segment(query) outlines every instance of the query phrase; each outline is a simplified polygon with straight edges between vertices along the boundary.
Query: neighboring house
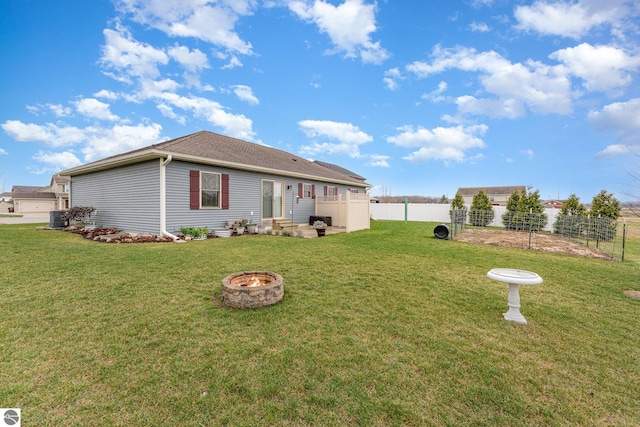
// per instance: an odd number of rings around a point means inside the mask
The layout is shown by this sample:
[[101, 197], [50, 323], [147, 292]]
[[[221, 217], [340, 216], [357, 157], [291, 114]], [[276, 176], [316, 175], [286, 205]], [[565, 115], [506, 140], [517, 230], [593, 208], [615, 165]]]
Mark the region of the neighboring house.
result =
[[365, 193], [370, 187], [361, 176], [357, 178], [284, 151], [205, 131], [196, 133], [70, 169], [60, 173], [71, 178], [71, 206], [91, 206], [97, 209], [96, 226], [101, 227], [113, 226], [130, 231], [171, 234], [186, 226], [206, 226], [210, 229], [223, 228], [229, 220], [242, 219], [267, 225], [275, 218], [291, 218], [295, 224], [308, 223], [310, 215], [316, 215], [316, 195], [344, 195], [349, 192]]
[[470, 206], [472, 203], [474, 196], [481, 190], [487, 195], [494, 206], [506, 206], [507, 201], [514, 191], [526, 191], [526, 186], [503, 186], [501, 187], [484, 187], [458, 188], [457, 193], [463, 197], [465, 205]]
[[51, 187], [17, 186], [13, 186], [12, 189], [11, 195], [13, 203], [14, 212], [22, 214], [47, 214], [51, 211], [56, 209], [56, 195], [51, 191]]
[[49, 186], [40, 187], [34, 186], [13, 186], [10, 194], [10, 198], [13, 202], [13, 209], [15, 213], [26, 214], [39, 214], [48, 213], [53, 210], [64, 210], [69, 208], [69, 177], [57, 175], [53, 175]]
[[545, 200], [547, 201], [543, 201], [542, 203], [545, 208], [562, 209], [563, 203], [563, 201], [557, 200]]
[[58, 174], [53, 176], [52, 177], [50, 185], [51, 190], [56, 196], [56, 210], [64, 210], [69, 209], [69, 188], [70, 180], [68, 176], [62, 176]]
[[0, 194], [0, 213], [9, 213], [13, 212], [13, 203], [10, 201], [12, 200], [10, 192], [5, 192]]

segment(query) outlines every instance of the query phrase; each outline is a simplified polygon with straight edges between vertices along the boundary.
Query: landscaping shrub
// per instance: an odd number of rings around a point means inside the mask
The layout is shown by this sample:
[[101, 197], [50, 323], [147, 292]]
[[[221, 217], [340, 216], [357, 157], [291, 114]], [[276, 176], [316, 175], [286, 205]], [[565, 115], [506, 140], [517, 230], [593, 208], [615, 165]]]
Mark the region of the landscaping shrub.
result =
[[472, 226], [486, 226], [493, 221], [495, 213], [494, 212], [493, 207], [489, 198], [481, 189], [473, 198], [471, 208], [469, 211], [469, 221]]
[[521, 191], [516, 190], [510, 197], [507, 202], [507, 212], [502, 216], [503, 224], [507, 230], [536, 232], [544, 228], [547, 223], [547, 216], [544, 211], [544, 207], [540, 199], [539, 190], [533, 192]]

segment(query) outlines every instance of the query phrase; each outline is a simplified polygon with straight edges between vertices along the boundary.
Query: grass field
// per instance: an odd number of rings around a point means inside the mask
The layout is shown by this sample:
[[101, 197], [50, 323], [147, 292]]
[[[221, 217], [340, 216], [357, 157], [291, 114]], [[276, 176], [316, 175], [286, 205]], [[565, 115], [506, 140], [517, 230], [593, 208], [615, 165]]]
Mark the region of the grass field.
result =
[[[640, 290], [640, 238], [629, 238], [625, 263], [434, 239], [432, 223], [373, 221], [371, 230], [312, 239], [302, 239], [262, 235], [174, 244], [117, 245], [92, 242], [70, 233], [38, 230], [32, 225], [0, 225], [0, 319], [0, 407], [21, 407], [24, 426], [231, 425], [235, 426], [332, 425], [404, 425], [637, 426], [640, 419], [640, 301], [624, 295], [623, 290]], [[269, 270], [284, 276], [285, 298], [275, 306], [253, 310], [228, 309], [220, 304], [221, 280], [228, 274], [246, 270]], [[518, 325], [503, 321], [507, 298], [507, 285], [487, 279], [486, 272], [495, 266], [533, 270], [544, 278], [542, 286], [521, 286], [522, 312], [530, 324]]]

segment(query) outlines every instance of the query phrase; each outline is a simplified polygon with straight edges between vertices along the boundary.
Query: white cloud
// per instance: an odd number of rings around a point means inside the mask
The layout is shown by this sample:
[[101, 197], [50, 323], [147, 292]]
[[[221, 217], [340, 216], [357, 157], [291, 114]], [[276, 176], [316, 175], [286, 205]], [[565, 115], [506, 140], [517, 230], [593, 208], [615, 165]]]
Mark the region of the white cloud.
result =
[[117, 4], [120, 10], [131, 15], [134, 21], [145, 24], [160, 30], [173, 37], [193, 37], [211, 43], [224, 49], [242, 54], [252, 54], [252, 45], [242, 40], [235, 30], [235, 25], [240, 17], [251, 15], [256, 7], [256, 0], [220, 0], [216, 1], [200, 0], [119, 0]]
[[526, 156], [529, 160], [533, 160], [534, 156], [534, 153], [532, 149], [527, 149], [525, 150], [521, 150], [520, 153]]
[[490, 31], [491, 29], [487, 24], [483, 22], [478, 23], [476, 22], [472, 22], [468, 27], [470, 31], [475, 32], [485, 33]]
[[596, 156], [597, 158], [610, 157], [621, 155], [626, 155], [630, 154], [632, 150], [629, 146], [622, 144], [615, 144], [607, 146], [604, 150], [597, 153]]
[[634, 10], [626, 5], [633, 4], [627, 0], [611, 0], [607, 1], [595, 0], [581, 0], [576, 2], [562, 1], [537, 1], [529, 6], [519, 6], [515, 8], [514, 14], [518, 22], [518, 28], [525, 31], [533, 31], [547, 35], [556, 35], [578, 39], [588, 33], [592, 28], [607, 24], [616, 27], [622, 19]]
[[91, 127], [86, 129], [88, 139], [87, 143], [81, 150], [84, 156], [86, 163], [153, 144], [161, 140], [160, 133], [163, 126], [155, 124], [145, 125], [140, 124], [136, 126], [118, 125], [111, 128], [97, 128]]
[[47, 106], [52, 113], [57, 117], [67, 117], [71, 115], [72, 111], [70, 107], [65, 107], [60, 104], [47, 104]]
[[[162, 129], [161, 125], [157, 124], [131, 126], [127, 125], [117, 125], [111, 128], [96, 126], [92, 126], [80, 129], [75, 127], [53, 124], [49, 123], [45, 125], [27, 124], [17, 121], [7, 121], [1, 126], [9, 136], [19, 141], [41, 142], [53, 148], [82, 144], [81, 151], [84, 155], [84, 162], [89, 162], [126, 151], [131, 150], [161, 141], [160, 133]], [[43, 162], [54, 157], [54, 153], [43, 152], [37, 156]], [[66, 154], [65, 160], [70, 161], [74, 160]]]
[[483, 115], [495, 118], [509, 118], [513, 119], [524, 116], [526, 112], [523, 101], [511, 98], [507, 99], [484, 98], [480, 99], [469, 95], [465, 95], [456, 98], [456, 103], [460, 112], [464, 114]]
[[320, 142], [316, 141], [310, 145], [303, 146], [299, 149], [302, 154], [311, 156], [323, 153], [334, 154], [343, 154], [354, 158], [361, 157], [359, 146], [365, 143], [373, 141], [373, 137], [360, 130], [358, 127], [350, 123], [318, 120], [304, 120], [297, 123], [308, 138], [315, 139], [320, 139], [324, 138], [338, 142]]
[[383, 81], [388, 89], [394, 91], [398, 89], [399, 85], [398, 81], [402, 79], [402, 76], [398, 68], [393, 68], [385, 71]]
[[236, 68], [243, 67], [243, 64], [240, 59], [236, 56], [231, 56], [228, 63], [219, 68], [226, 70]]
[[621, 139], [640, 143], [640, 98], [635, 98], [625, 102], [613, 103], [605, 106], [599, 111], [593, 111], [589, 113], [588, 118], [589, 122], [597, 129], [603, 131], [612, 131], [620, 135]]
[[258, 105], [259, 101], [257, 97], [253, 94], [251, 87], [244, 85], [236, 85], [231, 87], [235, 94], [239, 99], [248, 103], [252, 105]]
[[157, 109], [161, 112], [162, 115], [175, 121], [183, 125], [186, 123], [186, 117], [176, 114], [173, 109], [169, 106], [163, 103], [160, 103], [156, 105]]
[[399, 135], [388, 137], [387, 141], [404, 148], [418, 149], [402, 159], [415, 163], [420, 163], [429, 160], [442, 160], [446, 162], [453, 161], [457, 162], [472, 161], [478, 157], [468, 157], [466, 153], [473, 149], [484, 148], [484, 141], [479, 137], [485, 134], [488, 129], [487, 125], [475, 125], [466, 127], [458, 126], [445, 128], [438, 127], [431, 130], [420, 127], [416, 128], [409, 126], [398, 128]]
[[389, 156], [383, 155], [373, 154], [368, 156], [370, 160], [367, 163], [368, 166], [381, 167], [390, 167], [390, 164], [388, 162]]
[[118, 116], [111, 113], [109, 104], [99, 101], [93, 98], [85, 98], [75, 102], [76, 110], [81, 114], [87, 117], [92, 118], [103, 120], [115, 121], [119, 119]]
[[377, 30], [375, 16], [376, 4], [364, 4], [362, 0], [346, 0], [341, 4], [335, 6], [322, 0], [294, 0], [289, 3], [289, 7], [299, 18], [317, 25], [321, 33], [327, 34], [335, 47], [330, 53], [339, 52], [344, 52], [345, 56], [349, 58], [360, 57], [364, 63], [381, 63], [389, 57], [389, 53], [377, 42], [371, 41], [371, 34]]
[[148, 44], [139, 42], [133, 39], [127, 30], [119, 27], [117, 31], [109, 29], [105, 29], [103, 33], [105, 37], [105, 44], [102, 49], [102, 55], [101, 62], [108, 69], [113, 69], [120, 74], [111, 75], [121, 81], [129, 81], [129, 77], [142, 77], [157, 78], [160, 74], [157, 66], [168, 64], [169, 58], [165, 52]]
[[118, 98], [118, 94], [112, 91], [103, 89], [93, 94], [93, 96], [97, 98], [101, 98], [111, 100], [117, 100]]
[[250, 141], [259, 142], [256, 138], [256, 134], [252, 129], [252, 120], [241, 114], [234, 114], [227, 112], [223, 106], [217, 102], [205, 98], [192, 96], [188, 97], [183, 96], [173, 93], [165, 93], [156, 93], [155, 98], [157, 102], [166, 104], [189, 112], [200, 118], [205, 120], [214, 125], [222, 128], [224, 134], [234, 137]]
[[[477, 106], [489, 102], [494, 108], [483, 113], [495, 117], [515, 117], [525, 112], [517, 105], [522, 104], [531, 112], [545, 114], [569, 114], [572, 110], [571, 83], [564, 66], [549, 66], [536, 61], [529, 60], [524, 63], [512, 63], [494, 51], [478, 52], [474, 48], [458, 47], [446, 50], [437, 45], [432, 51], [432, 62], [416, 61], [406, 66], [407, 71], [414, 74], [419, 78], [425, 78], [452, 69], [479, 73], [479, 81], [485, 91], [494, 97], [480, 99], [473, 97]], [[481, 114], [483, 110], [467, 102], [467, 112]], [[460, 101], [474, 101], [463, 97]], [[505, 109], [500, 111], [502, 105]]]
[[50, 152], [38, 151], [32, 158], [42, 163], [44, 163], [50, 166], [57, 171], [77, 166], [83, 163], [70, 151], [60, 152]]
[[635, 72], [640, 66], [640, 56], [632, 57], [622, 50], [611, 46], [593, 46], [587, 43], [583, 43], [575, 47], [562, 49], [552, 53], [549, 57], [560, 61], [569, 69], [570, 73], [582, 79], [587, 90], [592, 91], [610, 91], [628, 85], [632, 80], [631, 73]]
[[54, 104], [46, 103], [48, 104], [28, 105], [27, 104], [26, 109], [35, 116], [39, 116], [43, 111], [43, 110], [47, 110], [57, 117], [66, 117], [71, 116], [73, 110], [69, 107], [66, 107], [60, 104]]
[[444, 100], [445, 98], [441, 95], [447, 90], [448, 86], [445, 81], [441, 81], [438, 85], [438, 87], [432, 91], [428, 93], [423, 94], [420, 98], [429, 100], [433, 102], [440, 102]]
[[208, 60], [206, 55], [198, 49], [191, 50], [185, 46], [174, 46], [167, 51], [170, 57], [179, 63], [188, 71], [192, 73], [196, 73], [206, 68], [209, 68]]
[[84, 138], [84, 134], [82, 130], [71, 126], [61, 126], [49, 123], [44, 125], [40, 125], [13, 120], [9, 120], [2, 124], [2, 128], [9, 136], [18, 141], [27, 142], [42, 142], [53, 147], [59, 147], [72, 145], [81, 142]]
[[1, 148], [0, 149], [0, 155], [8, 155], [8, 153], [5, 149]]

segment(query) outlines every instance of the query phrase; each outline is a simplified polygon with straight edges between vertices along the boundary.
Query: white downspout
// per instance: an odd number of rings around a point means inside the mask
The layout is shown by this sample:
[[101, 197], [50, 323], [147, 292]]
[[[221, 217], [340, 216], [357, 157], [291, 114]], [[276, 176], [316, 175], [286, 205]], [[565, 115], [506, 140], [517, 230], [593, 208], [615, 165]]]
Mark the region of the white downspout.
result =
[[178, 237], [170, 233], [166, 229], [166, 167], [172, 160], [172, 155], [168, 155], [166, 159], [160, 159], [160, 231], [161, 235], [171, 237], [174, 241], [178, 241], [180, 239]]

